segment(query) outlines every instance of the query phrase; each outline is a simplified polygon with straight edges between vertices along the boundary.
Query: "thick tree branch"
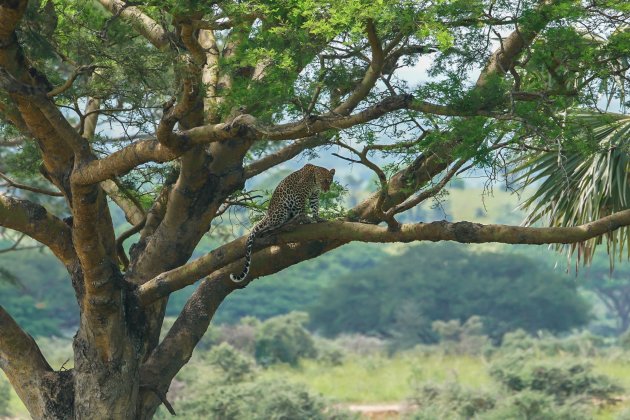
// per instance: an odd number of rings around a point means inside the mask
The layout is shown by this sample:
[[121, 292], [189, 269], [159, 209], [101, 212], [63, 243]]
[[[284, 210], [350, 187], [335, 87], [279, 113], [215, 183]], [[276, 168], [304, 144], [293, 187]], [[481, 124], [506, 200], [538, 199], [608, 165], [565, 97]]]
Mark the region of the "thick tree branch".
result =
[[501, 45], [493, 54], [478, 78], [476, 85], [478, 87], [483, 87], [487, 85], [493, 77], [505, 75], [512, 67], [516, 59], [522, 52], [526, 48], [531, 44], [540, 31], [544, 28], [551, 18], [549, 11], [549, 6], [558, 1], [555, 0], [542, 0], [538, 6], [536, 12], [539, 16], [537, 20], [529, 26], [520, 28], [514, 31], [501, 41]]
[[493, 117], [497, 116], [484, 111], [463, 112], [439, 105], [413, 100], [412, 95], [395, 95], [387, 98], [354, 114], [346, 116], [316, 116], [297, 122], [268, 126], [261, 124], [253, 116], [246, 114], [238, 116], [233, 122], [205, 125], [169, 134], [169, 145], [177, 145], [176, 149], [164, 145], [154, 139], [141, 140], [123, 148], [102, 159], [94, 160], [78, 168], [73, 175], [73, 181], [85, 185], [98, 182], [127, 173], [138, 165], [149, 162], [165, 162], [175, 159], [194, 146], [212, 143], [233, 141], [237, 138], [247, 138], [253, 140], [281, 141], [297, 139], [301, 139], [264, 161], [259, 162], [250, 168], [253, 173], [264, 167], [288, 156], [293, 157], [303, 150], [318, 144], [313, 136], [331, 130], [339, 130], [348, 128], [374, 120], [394, 111], [405, 109], [410, 109], [437, 115], [463, 116], [478, 115]]
[[[452, 241], [464, 243], [481, 243], [494, 242], [512, 244], [549, 244], [554, 243], [565, 244], [581, 242], [614, 231], [620, 227], [630, 225], [630, 210], [626, 210], [583, 225], [572, 227], [526, 227], [503, 225], [486, 225], [468, 222], [459, 222], [453, 223], [442, 221], [429, 223], [403, 224], [398, 231], [371, 224], [337, 221], [324, 223], [301, 225], [296, 228], [284, 228], [276, 235], [258, 241], [257, 248], [271, 243], [284, 244], [299, 242], [306, 243], [313, 241], [334, 241], [345, 243], [354, 241], [379, 243], [427, 241]], [[238, 268], [234, 261], [244, 255], [246, 237], [241, 237], [183, 266], [162, 274], [147, 282], [138, 289], [140, 302], [144, 305], [193, 283], [205, 276], [230, 265], [231, 269]], [[271, 248], [266, 248], [261, 252], [255, 253], [252, 267], [276, 259], [268, 252], [273, 252]]]
[[44, 408], [48, 402], [46, 397], [47, 377], [54, 374], [52, 369], [42, 354], [34, 339], [20, 328], [2, 306], [0, 306], [0, 367], [4, 371], [16, 392], [29, 410], [42, 410], [29, 412], [33, 418], [46, 418]]
[[71, 239], [71, 229], [61, 220], [47, 212], [45, 208], [38, 204], [33, 203], [29, 201], [7, 196], [0, 194], [0, 226], [6, 227], [23, 233], [49, 247], [54, 254], [66, 265], [74, 264], [77, 257], [74, 250]]
[[385, 59], [381, 43], [376, 33], [376, 29], [373, 20], [368, 20], [366, 27], [367, 36], [372, 55], [370, 63], [365, 75], [361, 81], [347, 99], [333, 110], [332, 115], [347, 115], [366, 97], [374, 86], [380, 75]]
[[[196, 345], [206, 331], [214, 314], [227, 295], [239, 287], [229, 279], [229, 272], [237, 267], [230, 265], [217, 271], [203, 281], [188, 300], [184, 308], [164, 339], [141, 368], [141, 381], [150, 381], [154, 387], [166, 392], [172, 379], [183, 366], [188, 362]], [[275, 272], [297, 263], [317, 256], [339, 246], [341, 242], [326, 243], [314, 241], [307, 244], [286, 244], [270, 247], [260, 254], [255, 262], [250, 275], [254, 278]], [[150, 410], [155, 410], [160, 401], [155, 397], [149, 394], [145, 396], [145, 405]]]
[[168, 34], [161, 25], [141, 11], [138, 7], [129, 5], [125, 2], [120, 0], [99, 0], [99, 2], [115, 16], [119, 16], [132, 25], [132, 27], [158, 49], [166, 48], [169, 45]]
[[0, 45], [8, 45], [16, 27], [26, 9], [28, 2], [27, 0], [19, 0], [15, 1], [6, 1], [0, 2]]
[[181, 147], [176, 150], [171, 149], [154, 140], [144, 140], [136, 142], [116, 152], [105, 158], [92, 161], [75, 170], [73, 174], [73, 181], [79, 184], [88, 185], [124, 174], [139, 165], [150, 161], [163, 162], [173, 160], [194, 146], [215, 142], [233, 140], [237, 138], [243, 138], [273, 140], [288, 140], [311, 136], [327, 130], [337, 130], [346, 128], [373, 120], [382, 116], [389, 112], [406, 108], [412, 101], [412, 97], [408, 95], [399, 95], [388, 98], [351, 116], [323, 117], [312, 118], [312, 121], [303, 121], [272, 126], [262, 126], [252, 115], [242, 115], [238, 117], [230, 124], [221, 123], [197, 127], [177, 133], [171, 133]]

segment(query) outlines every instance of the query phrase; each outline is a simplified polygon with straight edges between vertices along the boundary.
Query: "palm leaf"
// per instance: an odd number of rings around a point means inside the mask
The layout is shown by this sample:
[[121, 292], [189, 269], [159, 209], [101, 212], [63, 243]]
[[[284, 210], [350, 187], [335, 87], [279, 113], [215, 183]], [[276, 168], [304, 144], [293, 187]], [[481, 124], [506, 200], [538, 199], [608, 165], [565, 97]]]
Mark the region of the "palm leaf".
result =
[[[608, 113], [596, 113], [580, 111], [570, 114], [567, 119], [567, 124], [575, 124], [591, 136], [598, 146], [596, 152], [587, 154], [574, 151], [558, 150], [528, 154], [514, 170], [517, 174], [516, 180], [527, 186], [534, 186], [534, 193], [520, 206], [528, 212], [524, 223], [528, 225], [543, 221], [550, 226], [562, 227], [580, 225], [628, 208], [630, 200], [630, 185], [628, 178], [630, 171], [630, 116], [622, 114]], [[608, 251], [611, 258], [611, 269], [614, 263], [613, 257], [618, 249], [620, 259], [625, 246], [630, 259], [630, 229], [623, 227], [605, 236]], [[595, 249], [602, 241], [602, 237], [567, 246], [569, 255], [577, 254], [578, 263], [582, 259], [586, 265], [591, 262]]]

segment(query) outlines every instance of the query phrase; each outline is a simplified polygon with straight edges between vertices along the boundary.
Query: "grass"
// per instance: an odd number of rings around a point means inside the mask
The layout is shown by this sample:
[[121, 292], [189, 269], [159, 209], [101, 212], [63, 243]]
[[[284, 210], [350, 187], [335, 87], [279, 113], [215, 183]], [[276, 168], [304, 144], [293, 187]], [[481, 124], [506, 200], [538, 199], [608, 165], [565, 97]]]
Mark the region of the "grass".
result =
[[624, 419], [630, 418], [630, 398], [627, 397], [630, 395], [630, 359], [627, 358], [619, 360], [619, 358], [594, 358], [589, 360], [593, 364], [595, 373], [603, 374], [615, 379], [619, 384], [625, 388], [626, 392], [626, 396], [618, 403], [614, 405], [609, 405], [602, 408], [598, 414], [597, 420], [621, 420], [620, 413], [626, 410], [628, 410]]
[[[363, 357], [355, 355], [348, 357], [340, 366], [327, 366], [312, 360], [304, 360], [299, 367], [275, 366], [262, 372], [262, 376], [271, 379], [277, 379], [304, 384], [312, 390], [335, 402], [364, 404], [377, 403], [396, 403], [408, 399], [413, 393], [414, 385], [433, 384], [442, 384], [456, 381], [465, 388], [495, 390], [498, 386], [488, 374], [487, 361], [481, 357], [432, 354], [424, 355], [409, 353], [402, 353], [389, 358], [379, 355]], [[594, 366], [594, 372], [609, 376], [614, 379], [630, 393], [630, 359], [626, 360], [617, 358], [592, 357], [585, 359]], [[624, 398], [618, 403], [603, 406], [596, 414], [596, 420], [620, 420], [620, 413], [630, 409], [630, 399]]]
[[454, 356], [432, 355], [421, 357], [412, 353], [403, 353], [390, 358], [378, 355], [364, 357], [356, 356], [348, 357], [341, 366], [325, 366], [313, 360], [306, 360], [297, 368], [283, 366], [265, 370], [261, 375], [270, 379], [279, 379], [306, 384], [309, 388], [335, 401], [353, 403], [370, 403], [399, 402], [408, 398], [412, 393], [414, 384], [434, 382], [440, 383], [458, 380], [461, 384], [473, 387], [490, 387], [495, 386], [487, 373], [485, 362], [481, 359], [468, 356]]

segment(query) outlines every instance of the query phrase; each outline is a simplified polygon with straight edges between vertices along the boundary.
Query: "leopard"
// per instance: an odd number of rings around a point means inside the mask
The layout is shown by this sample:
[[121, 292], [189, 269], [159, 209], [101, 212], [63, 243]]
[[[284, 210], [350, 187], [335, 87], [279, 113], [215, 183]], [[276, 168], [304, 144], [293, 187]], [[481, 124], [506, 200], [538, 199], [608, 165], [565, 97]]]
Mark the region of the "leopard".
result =
[[[290, 174], [280, 182], [272, 194], [266, 215], [252, 229], [246, 241], [245, 265], [243, 271], [238, 275], [230, 274], [230, 279], [237, 284], [245, 280], [250, 270], [252, 248], [256, 237], [264, 233], [278, 228], [293, 221], [298, 221], [304, 223], [315, 223], [327, 221], [319, 215], [319, 193], [329, 191], [335, 174], [335, 169], [329, 169], [311, 164], [307, 164], [300, 169]], [[313, 219], [308, 218], [305, 213], [307, 201], [308, 202]]]

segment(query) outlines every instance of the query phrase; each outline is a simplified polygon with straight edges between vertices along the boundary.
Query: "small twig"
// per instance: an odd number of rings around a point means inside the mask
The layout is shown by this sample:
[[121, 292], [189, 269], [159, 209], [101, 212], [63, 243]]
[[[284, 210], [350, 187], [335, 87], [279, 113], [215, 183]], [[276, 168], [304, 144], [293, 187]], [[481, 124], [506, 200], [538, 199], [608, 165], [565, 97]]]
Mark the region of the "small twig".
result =
[[352, 163], [356, 163], [360, 164], [363, 163], [359, 160], [357, 160], [345, 157], [340, 155], [336, 153], [332, 153], [332, 155], [344, 160], [348, 161]]
[[461, 159], [455, 163], [440, 182], [412, 198], [407, 200], [400, 204], [389, 209], [385, 214], [388, 217], [392, 217], [396, 214], [407, 210], [415, 206], [425, 200], [436, 195], [440, 191], [441, 191], [463, 165], [468, 159]]
[[71, 359], [67, 359], [61, 366], [59, 369], [59, 371], [67, 370], [66, 365], [70, 360]]
[[226, 200], [223, 207], [218, 210], [215, 215], [215, 217], [217, 217], [221, 216], [231, 207], [237, 205], [248, 207], [242, 203], [245, 203], [254, 199], [258, 198], [262, 198], [262, 196], [260, 195], [256, 195], [254, 196], [247, 196], [237, 200]]
[[70, 77], [65, 83], [53, 89], [46, 94], [46, 98], [52, 98], [66, 91], [71, 88], [78, 76], [86, 72], [90, 72], [101, 66], [91, 65], [86, 66], [81, 66], [75, 69]]
[[18, 183], [9, 178], [4, 174], [0, 172], [0, 178], [4, 179], [8, 184], [9, 187], [17, 188], [41, 194], [58, 197], [62, 197], [64, 193], [44, 189], [30, 186], [24, 184]]

